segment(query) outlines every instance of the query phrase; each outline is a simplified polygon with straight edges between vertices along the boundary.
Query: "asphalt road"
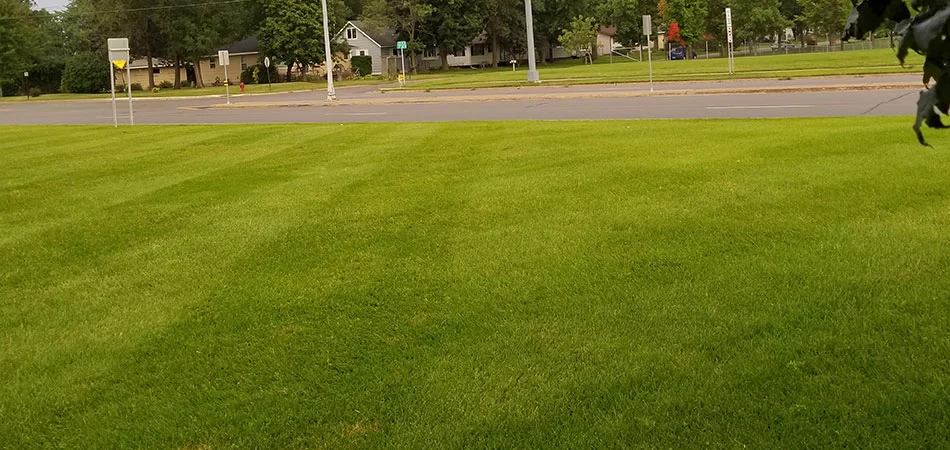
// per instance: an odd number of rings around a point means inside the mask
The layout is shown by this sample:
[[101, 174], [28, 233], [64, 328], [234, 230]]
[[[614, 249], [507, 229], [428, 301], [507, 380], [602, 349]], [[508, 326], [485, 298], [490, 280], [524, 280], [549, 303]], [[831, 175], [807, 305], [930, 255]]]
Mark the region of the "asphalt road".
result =
[[[134, 101], [135, 124], [297, 123], [399, 122], [422, 121], [531, 120], [581, 120], [679, 118], [769, 118], [855, 116], [910, 116], [914, 114], [918, 88], [869, 88], [878, 85], [919, 82], [919, 76], [902, 76], [803, 79], [789, 82], [766, 80], [732, 82], [668, 83], [656, 85], [657, 92], [712, 89], [803, 88], [850, 85], [852, 90], [718, 94], [648, 95], [649, 85], [519, 88], [475, 91], [377, 93], [368, 88], [341, 89], [338, 93], [341, 99], [372, 102], [376, 99], [407, 101], [399, 104], [361, 104], [342, 106], [322, 106], [323, 92], [313, 92], [232, 98], [237, 105], [268, 102], [271, 107], [233, 108], [209, 108], [224, 103], [224, 98], [151, 99]], [[108, 100], [0, 103], [0, 124], [112, 124], [112, 106]], [[555, 98], [475, 101], [475, 97], [488, 95], [543, 96], [621, 94], [644, 95], [635, 97]], [[121, 123], [128, 123], [128, 101], [117, 104]], [[436, 101], [441, 96], [450, 96], [456, 100], [444, 102]], [[456, 101], [467, 96], [474, 97], [468, 101]], [[420, 98], [429, 103], [411, 103]], [[306, 106], [289, 106], [300, 103], [311, 103]]]

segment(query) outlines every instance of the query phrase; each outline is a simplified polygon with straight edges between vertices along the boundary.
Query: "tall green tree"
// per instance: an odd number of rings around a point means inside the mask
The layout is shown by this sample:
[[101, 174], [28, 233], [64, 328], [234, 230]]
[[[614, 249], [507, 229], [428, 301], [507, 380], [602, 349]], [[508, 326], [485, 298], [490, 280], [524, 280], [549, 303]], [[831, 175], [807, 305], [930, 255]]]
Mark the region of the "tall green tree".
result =
[[[600, 25], [617, 27], [615, 40], [624, 45], [632, 45], [643, 41], [642, 15], [655, 15], [655, 2], [648, 0], [601, 0], [596, 6], [596, 14]], [[644, 10], [651, 4], [653, 10]]]
[[492, 48], [492, 66], [497, 68], [503, 45], [513, 54], [519, 54], [524, 52], [526, 39], [524, 9], [522, 0], [482, 0], [476, 3], [476, 7], [479, 11], [479, 16]]
[[478, 0], [429, 0], [432, 7], [432, 13], [424, 23], [424, 28], [428, 46], [437, 48], [440, 54], [442, 70], [449, 70], [448, 54], [455, 54], [473, 43], [475, 38], [484, 31], [483, 24], [479, 19], [477, 4]]
[[[681, 39], [686, 43], [688, 48], [700, 41], [705, 28], [707, 17], [707, 0], [661, 0], [665, 5], [660, 12], [662, 23], [667, 26], [674, 22], [678, 24]], [[692, 51], [687, 51], [687, 55], [691, 55]]]
[[750, 51], [754, 51], [753, 43], [766, 37], [772, 37], [782, 33], [789, 24], [781, 12], [779, 0], [731, 0], [733, 11], [734, 30], [735, 36], [739, 41], [750, 43]]
[[435, 7], [427, 0], [373, 0], [365, 6], [363, 16], [371, 25], [390, 29], [396, 32], [401, 38], [407, 42], [407, 52], [410, 58], [412, 71], [416, 72], [421, 63], [419, 56], [423, 54], [427, 46], [424, 30], [429, 18], [435, 13]]
[[[569, 28], [562, 31], [559, 37], [559, 43], [579, 56], [595, 46], [597, 42], [598, 31], [595, 18], [590, 17], [586, 18], [582, 16], [578, 16], [572, 20]], [[585, 56], [585, 61], [589, 60], [589, 56]]]
[[12, 81], [21, 77], [24, 70], [28, 69], [33, 52], [32, 51], [38, 37], [35, 31], [35, 19], [31, 10], [32, 2], [25, 0], [0, 0], [0, 83]]
[[[292, 69], [296, 64], [305, 72], [311, 67], [326, 61], [323, 27], [322, 6], [320, 0], [264, 0], [262, 13], [263, 17], [258, 30], [258, 36], [262, 53], [274, 57], [287, 63], [287, 77], [289, 81]], [[330, 0], [328, 3], [330, 32], [337, 30], [345, 23], [348, 11], [341, 0]]]
[[853, 6], [850, 0], [797, 0], [802, 10], [800, 19], [805, 26], [816, 34], [827, 35], [830, 44], [834, 45], [838, 36], [843, 32], [845, 23], [848, 15]]

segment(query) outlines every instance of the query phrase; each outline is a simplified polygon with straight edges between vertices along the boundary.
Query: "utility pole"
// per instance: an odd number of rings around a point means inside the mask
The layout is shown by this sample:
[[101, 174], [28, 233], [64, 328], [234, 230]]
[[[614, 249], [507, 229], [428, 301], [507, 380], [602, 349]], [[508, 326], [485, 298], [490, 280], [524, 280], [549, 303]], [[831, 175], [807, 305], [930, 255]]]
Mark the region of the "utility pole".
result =
[[527, 80], [534, 83], [540, 83], [540, 76], [536, 64], [535, 43], [534, 39], [533, 18], [533, 14], [531, 0], [525, 0], [527, 37], [528, 55], [529, 71], [528, 69]]
[[322, 0], [324, 37], [326, 57], [327, 75], [328, 86], [327, 93], [327, 101], [336, 101], [336, 97], [333, 79], [333, 67], [328, 20], [328, 15], [327, 0]]

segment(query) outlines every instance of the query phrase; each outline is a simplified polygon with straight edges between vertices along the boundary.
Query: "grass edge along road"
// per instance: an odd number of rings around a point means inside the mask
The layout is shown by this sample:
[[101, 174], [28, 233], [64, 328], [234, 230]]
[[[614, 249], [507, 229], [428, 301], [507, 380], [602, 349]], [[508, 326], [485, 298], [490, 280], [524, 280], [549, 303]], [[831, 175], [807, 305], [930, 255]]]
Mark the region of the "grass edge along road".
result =
[[948, 134], [933, 133], [934, 150], [916, 145], [905, 118], [823, 119], [136, 127], [0, 127], [0, 327], [0, 441], [10, 448], [537, 448], [541, 447], [762, 448], [920, 448], [944, 441], [950, 419], [948, 322], [950, 318], [950, 198]]
[[[913, 53], [907, 57], [907, 66], [900, 67], [892, 49], [879, 49], [843, 52], [743, 57], [736, 59], [736, 75], [729, 75], [726, 70], [726, 60], [722, 58], [685, 61], [654, 61], [654, 80], [658, 82], [671, 81], [695, 81], [859, 75], [917, 73], [923, 58]], [[535, 84], [525, 82], [525, 68], [514, 71], [504, 68], [492, 69], [455, 69], [448, 71], [437, 71], [411, 76], [410, 83], [404, 88], [387, 87], [395, 81], [381, 80], [349, 80], [340, 82], [335, 86], [341, 89], [358, 86], [379, 86], [383, 91], [417, 90], [468, 89], [531, 86]], [[642, 83], [650, 80], [646, 62], [617, 62], [611, 65], [608, 58], [602, 57], [593, 65], [585, 65], [579, 61], [563, 61], [540, 67], [544, 85], [564, 85]], [[267, 85], [247, 85], [247, 94], [263, 94], [326, 89], [326, 82], [275, 83], [269, 92]], [[172, 98], [186, 96], [225, 96], [225, 88], [221, 86], [201, 89], [163, 90], [156, 94], [149, 92], [133, 92], [134, 98]], [[0, 102], [51, 101], [110, 98], [108, 94], [48, 94], [28, 101], [25, 97], [2, 97]], [[231, 95], [239, 94], [239, 88], [232, 85]]]

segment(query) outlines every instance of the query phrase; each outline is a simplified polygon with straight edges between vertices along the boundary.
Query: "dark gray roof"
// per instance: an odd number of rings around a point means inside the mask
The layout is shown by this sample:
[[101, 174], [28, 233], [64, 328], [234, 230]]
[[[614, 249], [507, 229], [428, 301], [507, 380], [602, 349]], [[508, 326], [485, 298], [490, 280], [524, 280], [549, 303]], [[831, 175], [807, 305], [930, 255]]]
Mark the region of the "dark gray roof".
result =
[[358, 28], [368, 36], [379, 44], [382, 48], [390, 48], [395, 47], [398, 40], [398, 37], [394, 31], [383, 26], [377, 25], [371, 22], [354, 20], [349, 22], [350, 23]]
[[252, 37], [230, 44], [227, 48], [230, 54], [236, 54], [259, 53], [259, 43], [257, 38]]

